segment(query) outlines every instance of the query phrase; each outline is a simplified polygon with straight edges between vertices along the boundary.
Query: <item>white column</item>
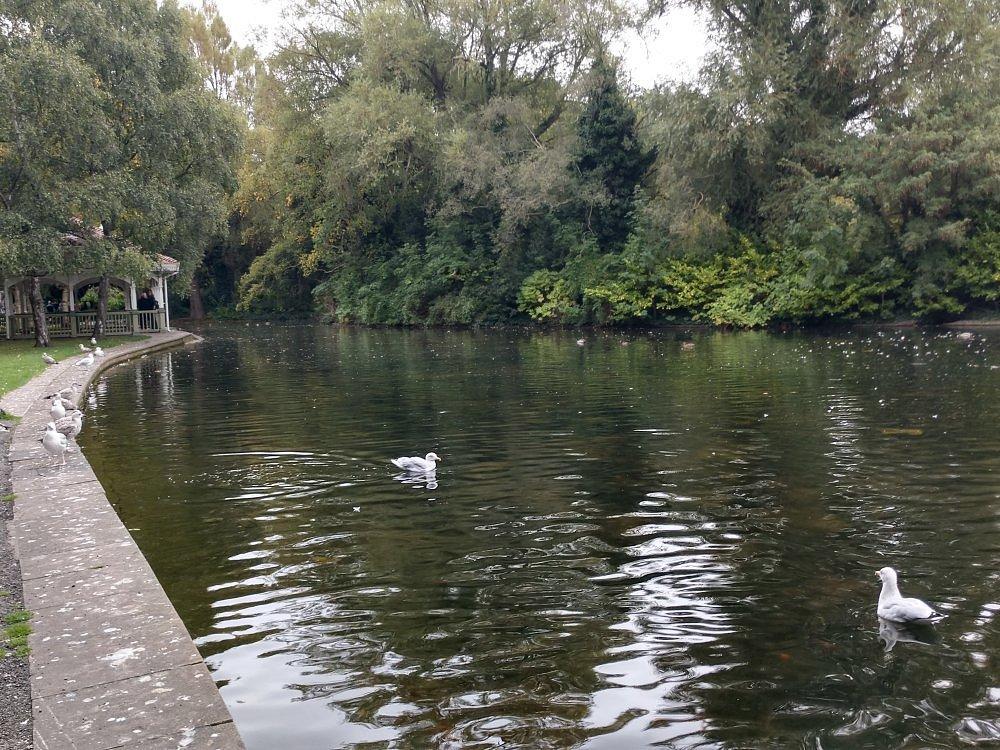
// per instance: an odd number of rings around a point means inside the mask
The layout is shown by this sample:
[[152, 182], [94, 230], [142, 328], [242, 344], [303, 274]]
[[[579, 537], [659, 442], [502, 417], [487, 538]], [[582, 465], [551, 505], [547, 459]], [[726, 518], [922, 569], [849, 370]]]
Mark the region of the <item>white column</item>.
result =
[[161, 277], [161, 293], [163, 301], [163, 306], [165, 318], [165, 329], [170, 332], [169, 298], [168, 300], [168, 286], [166, 277]]
[[134, 311], [137, 307], [137, 301], [136, 286], [133, 281], [129, 281], [129, 295], [130, 309]]

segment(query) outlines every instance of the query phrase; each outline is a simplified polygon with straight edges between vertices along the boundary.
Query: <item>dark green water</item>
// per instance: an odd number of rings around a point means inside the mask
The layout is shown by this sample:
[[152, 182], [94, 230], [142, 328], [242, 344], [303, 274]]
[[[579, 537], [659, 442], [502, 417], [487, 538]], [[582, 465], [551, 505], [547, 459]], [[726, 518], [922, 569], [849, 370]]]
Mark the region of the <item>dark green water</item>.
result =
[[[87, 455], [207, 659], [247, 743], [252, 750], [343, 748], [948, 748], [1000, 739], [1000, 333], [981, 333], [971, 342], [916, 331], [815, 335], [713, 334], [698, 337], [695, 351], [681, 351], [678, 334], [622, 335], [536, 334], [357, 330], [243, 325], [207, 328], [205, 344], [115, 369], [97, 383], [83, 443]], [[950, 615], [933, 630], [879, 634], [875, 570], [895, 565], [904, 594], [929, 599]], [[388, 458], [434, 450], [443, 456], [435, 487], [400, 481]]]

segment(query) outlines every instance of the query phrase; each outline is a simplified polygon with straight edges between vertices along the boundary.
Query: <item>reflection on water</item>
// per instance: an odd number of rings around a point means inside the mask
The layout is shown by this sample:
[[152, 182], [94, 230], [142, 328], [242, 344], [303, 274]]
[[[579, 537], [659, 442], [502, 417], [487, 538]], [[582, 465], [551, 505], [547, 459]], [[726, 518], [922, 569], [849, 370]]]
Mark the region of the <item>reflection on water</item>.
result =
[[[1000, 335], [985, 333], [966, 343], [950, 335], [895, 332], [821, 335], [706, 334], [687, 352], [672, 331], [631, 337], [591, 335], [582, 347], [571, 334], [337, 330], [321, 327], [237, 326], [209, 327], [205, 344], [116, 369], [99, 381], [83, 442], [86, 453], [205, 655], [248, 745], [255, 750], [357, 748], [885, 748], [948, 747], [1000, 737], [998, 525], [1000, 514]], [[924, 639], [879, 627], [874, 610], [879, 588], [873, 572], [886, 564], [898, 568], [904, 591], [937, 604], [949, 616]], [[400, 476], [387, 459], [434, 450], [444, 458], [434, 477]]]

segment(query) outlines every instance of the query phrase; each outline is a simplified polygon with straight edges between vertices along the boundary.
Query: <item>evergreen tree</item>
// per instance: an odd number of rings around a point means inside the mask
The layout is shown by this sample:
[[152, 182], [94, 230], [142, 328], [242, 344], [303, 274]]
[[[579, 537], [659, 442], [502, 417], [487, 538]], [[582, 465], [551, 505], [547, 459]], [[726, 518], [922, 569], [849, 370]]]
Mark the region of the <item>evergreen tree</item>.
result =
[[585, 179], [595, 182], [600, 186], [600, 200], [585, 207], [587, 226], [597, 237], [602, 249], [618, 251], [626, 241], [631, 227], [630, 217], [637, 189], [655, 158], [654, 152], [643, 148], [637, 133], [637, 116], [621, 89], [615, 69], [600, 57], [592, 68], [587, 103], [579, 118], [577, 127], [580, 143], [576, 164]]

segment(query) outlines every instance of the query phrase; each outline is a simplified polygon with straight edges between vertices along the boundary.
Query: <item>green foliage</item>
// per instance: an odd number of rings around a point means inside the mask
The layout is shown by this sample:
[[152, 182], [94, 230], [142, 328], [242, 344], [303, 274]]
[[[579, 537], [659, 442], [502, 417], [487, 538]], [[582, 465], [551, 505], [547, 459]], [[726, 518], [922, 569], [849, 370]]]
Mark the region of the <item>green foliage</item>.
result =
[[579, 144], [576, 165], [585, 179], [596, 182], [600, 190], [600, 202], [586, 207], [584, 221], [597, 237], [602, 247], [608, 250], [621, 248], [631, 231], [631, 214], [636, 191], [653, 161], [654, 153], [643, 148], [638, 137], [636, 113], [619, 86], [616, 72], [603, 58], [599, 58], [592, 69], [587, 101], [578, 121]]
[[[517, 0], [496, 6], [464, 0], [423, 3], [302, 0], [291, 7], [302, 22], [265, 64], [233, 43], [211, 4], [186, 15], [189, 39], [209, 88], [243, 108], [252, 125], [229, 215], [229, 234], [209, 250], [209, 267], [196, 278], [209, 302], [253, 315], [318, 312], [332, 319], [378, 324], [492, 323], [527, 319], [550, 324], [624, 323], [689, 320], [739, 327], [912, 316], [932, 320], [998, 301], [997, 194], [1000, 141], [1000, 29], [990, 0], [875, 0], [861, 5], [800, 0], [762, 5], [690, 0], [708, 17], [717, 45], [696, 80], [630, 97], [607, 53], [611, 41], [633, 21], [624, 2]], [[180, 203], [205, 222], [186, 221], [191, 244], [220, 222], [195, 195]], [[54, 234], [21, 231], [39, 246], [38, 258], [51, 252]], [[96, 93], [57, 107], [103, 107]], [[86, 134], [101, 154], [102, 132]], [[77, 81], [72, 66], [59, 75]]]
[[968, 247], [955, 271], [954, 288], [967, 299], [994, 302], [1000, 301], [1000, 214], [990, 214], [983, 223], [982, 227], [970, 240]]
[[[241, 132], [237, 115], [202, 86], [193, 60], [184, 43], [182, 18], [176, 4], [129, 0], [95, 4], [87, 0], [44, 0], [34, 3], [5, 3], [0, 12], [6, 32], [0, 50], [0, 196], [5, 211], [0, 223], [0, 265], [8, 274], [69, 272], [86, 268], [116, 275], [142, 277], [154, 252], [165, 252], [179, 259], [185, 277], [194, 272], [209, 239], [219, 231], [225, 216], [224, 193], [234, 187], [232, 163], [240, 147]], [[68, 246], [64, 234], [75, 233], [81, 242]]]
[[28, 638], [33, 631], [30, 622], [32, 615], [28, 610], [18, 610], [8, 614], [5, 619], [6, 625], [3, 631], [4, 644], [17, 656], [23, 658], [29, 655]]
[[[108, 292], [107, 309], [110, 311], [120, 311], [125, 310], [125, 297], [123, 292], [116, 287], [110, 287]], [[99, 295], [97, 286], [92, 286], [87, 291], [78, 301], [78, 309], [84, 310], [97, 308]]]

